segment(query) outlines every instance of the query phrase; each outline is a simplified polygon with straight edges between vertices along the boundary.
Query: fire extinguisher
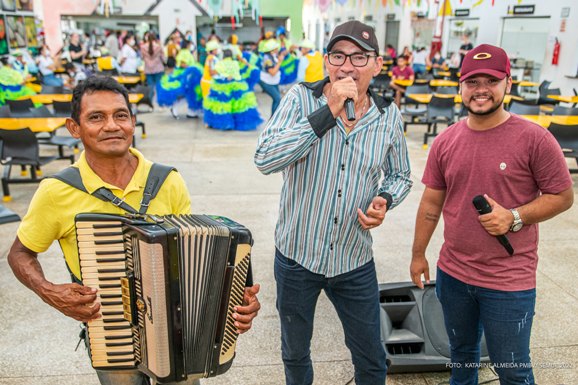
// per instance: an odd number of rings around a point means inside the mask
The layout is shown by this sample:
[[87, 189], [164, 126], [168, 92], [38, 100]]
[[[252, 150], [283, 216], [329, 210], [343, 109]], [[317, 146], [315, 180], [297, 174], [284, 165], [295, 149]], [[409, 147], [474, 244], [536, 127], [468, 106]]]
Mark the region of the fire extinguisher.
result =
[[554, 45], [553, 51], [552, 62], [553, 65], [558, 65], [560, 50], [560, 43], [558, 39], [556, 38]]

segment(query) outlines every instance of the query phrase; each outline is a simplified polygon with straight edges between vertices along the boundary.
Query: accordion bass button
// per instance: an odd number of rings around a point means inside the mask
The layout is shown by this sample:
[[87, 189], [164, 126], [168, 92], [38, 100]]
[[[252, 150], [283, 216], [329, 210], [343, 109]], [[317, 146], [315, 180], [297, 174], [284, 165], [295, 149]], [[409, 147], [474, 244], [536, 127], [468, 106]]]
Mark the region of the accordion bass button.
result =
[[136, 305], [137, 309], [141, 312], [144, 312], [146, 309], [146, 305], [144, 301], [140, 298], [139, 297], [136, 301]]

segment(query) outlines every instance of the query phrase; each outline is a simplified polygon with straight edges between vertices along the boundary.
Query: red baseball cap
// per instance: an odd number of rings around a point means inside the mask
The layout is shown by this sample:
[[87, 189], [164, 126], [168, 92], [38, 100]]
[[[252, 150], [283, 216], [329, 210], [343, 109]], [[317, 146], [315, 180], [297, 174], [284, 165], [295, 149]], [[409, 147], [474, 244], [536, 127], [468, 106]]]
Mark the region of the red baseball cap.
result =
[[461, 69], [460, 82], [478, 74], [486, 74], [502, 80], [507, 76], [510, 76], [510, 61], [506, 53], [502, 48], [486, 44], [481, 44], [468, 52], [464, 58]]

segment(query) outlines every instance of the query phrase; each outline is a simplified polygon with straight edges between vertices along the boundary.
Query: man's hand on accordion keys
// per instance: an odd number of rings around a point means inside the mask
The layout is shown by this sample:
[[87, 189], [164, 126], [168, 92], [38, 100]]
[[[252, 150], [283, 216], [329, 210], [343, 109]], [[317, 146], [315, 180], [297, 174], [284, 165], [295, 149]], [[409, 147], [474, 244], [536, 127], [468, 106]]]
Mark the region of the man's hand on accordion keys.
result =
[[44, 301], [64, 314], [79, 321], [86, 322], [99, 317], [100, 304], [95, 302], [97, 297], [96, 290], [91, 288], [74, 283], [66, 284], [50, 284], [43, 288], [42, 293], [42, 297]]
[[252, 320], [256, 317], [261, 306], [257, 297], [260, 289], [260, 284], [254, 284], [253, 286], [245, 288], [243, 302], [243, 306], [237, 306], [233, 315], [235, 319], [235, 325], [239, 334], [242, 334], [248, 331], [252, 325]]

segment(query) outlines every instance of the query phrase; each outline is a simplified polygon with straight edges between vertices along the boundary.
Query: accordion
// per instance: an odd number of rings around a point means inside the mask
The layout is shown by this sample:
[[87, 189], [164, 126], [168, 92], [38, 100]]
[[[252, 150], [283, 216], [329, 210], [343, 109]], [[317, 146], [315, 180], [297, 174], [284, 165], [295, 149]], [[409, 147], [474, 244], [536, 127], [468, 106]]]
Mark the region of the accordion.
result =
[[242, 304], [245, 285], [251, 286], [250, 255], [252, 240], [250, 231], [238, 223], [223, 217], [199, 215], [133, 217], [104, 214], [87, 213], [76, 215], [75, 224], [83, 285], [96, 288], [101, 317], [87, 323], [87, 335], [92, 366], [97, 369], [123, 369], [136, 368], [160, 382], [182, 381], [188, 378], [212, 377], [223, 373], [231, 367], [235, 352], [237, 335], [233, 315], [235, 306]]

